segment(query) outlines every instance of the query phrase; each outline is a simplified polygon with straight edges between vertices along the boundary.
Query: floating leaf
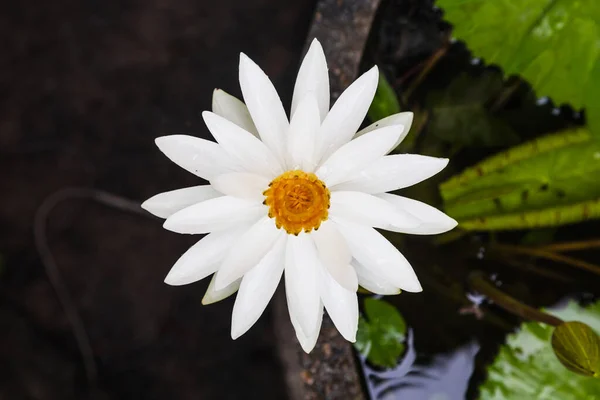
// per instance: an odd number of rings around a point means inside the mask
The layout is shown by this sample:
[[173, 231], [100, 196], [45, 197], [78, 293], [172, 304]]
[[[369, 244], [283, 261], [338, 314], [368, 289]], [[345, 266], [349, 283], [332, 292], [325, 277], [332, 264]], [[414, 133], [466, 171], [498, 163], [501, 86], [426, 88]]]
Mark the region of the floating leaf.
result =
[[587, 91], [584, 103], [586, 106], [586, 116], [588, 125], [596, 138], [600, 137], [600, 63], [596, 63], [589, 85], [591, 86]]
[[[493, 364], [489, 366], [487, 378], [480, 388], [480, 400], [516, 400], [533, 399], [556, 400], [591, 400], [600, 398], [600, 380], [583, 376], [567, 370], [558, 360], [552, 349], [551, 339], [554, 328], [544, 324], [533, 322], [522, 324], [521, 328], [517, 333], [509, 335], [505, 344], [501, 348]], [[600, 332], [600, 302], [585, 308], [580, 307], [576, 302], [571, 302], [562, 310], [545, 310], [563, 320], [572, 321], [580, 321], [586, 324], [597, 333]]]
[[400, 112], [401, 110], [395, 91], [391, 86], [382, 72], [379, 76], [378, 86], [373, 100], [368, 111], [368, 117], [370, 121], [374, 122], [389, 116]]
[[467, 169], [462, 173], [448, 180], [441, 185], [442, 193], [448, 199], [456, 197], [465, 191], [465, 187], [473, 181], [483, 176], [503, 170], [506, 167], [520, 162], [541, 154], [547, 153], [575, 144], [585, 143], [590, 141], [590, 135], [588, 131], [584, 129], [575, 129], [577, 130], [567, 131], [549, 135], [520, 145], [490, 157], [473, 167]]
[[500, 91], [503, 85], [501, 76], [487, 69], [477, 78], [464, 73], [456, 77], [444, 91], [432, 92], [427, 95], [426, 105], [431, 111], [428, 130], [438, 138], [453, 144], [478, 147], [488, 147], [514, 145], [519, 142], [519, 138], [510, 126], [502, 119], [495, 116], [486, 109], [485, 104], [491, 95]]
[[364, 304], [365, 313], [367, 318], [360, 317], [356, 341], [354, 345], [359, 352], [369, 360], [372, 364], [383, 367], [392, 367], [396, 365], [398, 359], [405, 349], [406, 325], [404, 320], [396, 308], [387, 302], [373, 298], [366, 298]]
[[551, 207], [535, 211], [527, 211], [493, 216], [481, 217], [477, 217], [460, 221], [460, 228], [467, 230], [506, 230], [529, 229], [544, 227], [556, 227], [569, 224], [581, 222], [593, 219], [600, 219], [600, 199], [587, 202], [576, 203], [571, 205], [556, 207]]
[[562, 324], [555, 328], [552, 336], [551, 343], [554, 351], [559, 361], [568, 369], [581, 375], [600, 378], [600, 337], [587, 325], [578, 321], [570, 321]]
[[476, 57], [483, 58], [487, 63], [500, 65], [507, 76], [514, 74], [520, 75], [531, 84], [539, 97], [549, 96], [557, 104], [570, 103], [576, 108], [586, 107], [593, 111], [589, 117], [592, 128], [596, 134], [600, 135], [598, 109], [600, 105], [600, 45], [600, 3], [596, 0], [500, 0], [492, 1], [470, 0], [438, 0], [437, 5], [444, 9], [444, 18], [454, 25], [454, 37], [465, 41]]
[[441, 184], [440, 188], [446, 212], [459, 221], [463, 229], [512, 229], [555, 226], [600, 217], [600, 182], [595, 178], [600, 170], [600, 144], [592, 140], [588, 130], [580, 128], [540, 138], [497, 154], [483, 161]]

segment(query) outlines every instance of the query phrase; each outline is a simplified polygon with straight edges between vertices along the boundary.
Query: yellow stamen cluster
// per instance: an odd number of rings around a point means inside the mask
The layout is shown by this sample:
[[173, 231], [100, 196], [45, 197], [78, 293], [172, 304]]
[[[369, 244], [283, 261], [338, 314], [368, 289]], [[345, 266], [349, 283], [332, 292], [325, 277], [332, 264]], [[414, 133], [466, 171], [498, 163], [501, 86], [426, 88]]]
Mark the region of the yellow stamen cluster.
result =
[[264, 204], [269, 207], [269, 218], [275, 218], [276, 228], [283, 229], [289, 234], [297, 235], [303, 231], [308, 232], [318, 229], [323, 221], [327, 220], [330, 203], [330, 193], [325, 184], [312, 173], [307, 173], [300, 170], [292, 170], [284, 173], [271, 182], [268, 189], [263, 192], [265, 199]]

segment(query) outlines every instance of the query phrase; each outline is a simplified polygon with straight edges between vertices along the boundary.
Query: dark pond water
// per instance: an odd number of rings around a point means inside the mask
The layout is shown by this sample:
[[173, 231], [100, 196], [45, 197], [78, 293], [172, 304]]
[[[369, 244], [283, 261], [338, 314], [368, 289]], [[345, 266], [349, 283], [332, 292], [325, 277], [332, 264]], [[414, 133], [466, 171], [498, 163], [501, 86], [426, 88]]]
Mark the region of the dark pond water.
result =
[[[485, 380], [487, 366], [492, 362], [507, 334], [517, 328], [521, 320], [493, 304], [469, 288], [468, 277], [472, 271], [481, 270], [503, 291], [527, 304], [537, 307], [554, 305], [566, 297], [582, 298], [598, 287], [598, 280], [590, 275], [561, 265], [531, 260], [529, 269], [507, 264], [489, 255], [488, 248], [492, 240], [508, 243], [520, 243], [528, 233], [523, 231], [490, 235], [481, 233], [468, 235], [445, 245], [436, 246], [432, 237], [388, 236], [404, 253], [411, 262], [423, 284], [424, 293], [388, 296], [384, 299], [394, 304], [404, 317], [409, 328], [406, 351], [393, 369], [377, 368], [360, 358], [367, 389], [372, 399], [453, 400], [477, 398], [479, 385]], [[568, 107], [556, 108], [549, 99], [537, 99], [526, 82], [515, 85], [515, 78], [502, 81], [500, 68], [485, 65], [471, 55], [464, 44], [450, 40], [450, 26], [443, 21], [442, 11], [434, 9], [433, 0], [388, 0], [381, 4], [363, 61], [363, 70], [374, 64], [378, 65], [397, 92], [404, 110], [422, 111], [431, 106], [431, 93], [447, 95], [446, 103], [451, 105], [456, 94], [467, 96], [488, 95], [484, 105], [487, 110], [517, 133], [516, 137], [473, 136], [477, 134], [459, 129], [453, 131], [441, 122], [425, 124], [410, 152], [452, 158], [449, 167], [438, 176], [401, 193], [441, 207], [437, 185], [462, 169], [492, 154], [541, 135], [583, 123], [583, 116]], [[597, 230], [597, 223], [583, 223], [545, 232], [553, 235], [554, 241], [575, 240], [592, 237]], [[413, 86], [416, 77], [433, 54], [438, 53], [446, 45], [447, 50], [420, 85]], [[583, 253], [582, 257], [597, 262], [597, 255]], [[473, 304], [481, 304], [482, 315], [473, 312]], [[446, 135], [441, 138], [437, 134], [441, 128]], [[449, 120], [448, 125], [465, 126]], [[455, 83], [461, 75], [462, 83]]]
[[159, 221], [124, 213], [86, 199], [70, 199], [58, 205], [49, 215], [47, 237], [63, 280], [84, 323], [97, 364], [98, 378], [95, 384], [88, 382], [80, 351], [66, 315], [48, 279], [33, 240], [33, 222], [36, 211], [53, 193], [68, 187], [94, 188], [139, 201], [162, 191], [199, 184], [198, 179], [167, 160], [156, 147], [153, 138], [172, 133], [185, 133], [210, 138], [200, 112], [211, 108], [211, 94], [216, 85], [239, 97], [238, 64], [242, 50], [267, 71], [288, 105], [316, 0], [281, 1], [277, 0], [165, 1], [161, 0], [51, 1], [0, 1], [2, 53], [0, 64], [0, 193], [0, 399], [76, 400], [95, 399], [281, 399], [287, 397], [284, 376], [275, 346], [276, 337], [270, 308], [245, 336], [232, 342], [230, 333], [232, 298], [206, 308], [200, 304], [209, 281], [176, 288], [162, 283], [173, 262], [199, 238], [174, 234], [163, 229]]

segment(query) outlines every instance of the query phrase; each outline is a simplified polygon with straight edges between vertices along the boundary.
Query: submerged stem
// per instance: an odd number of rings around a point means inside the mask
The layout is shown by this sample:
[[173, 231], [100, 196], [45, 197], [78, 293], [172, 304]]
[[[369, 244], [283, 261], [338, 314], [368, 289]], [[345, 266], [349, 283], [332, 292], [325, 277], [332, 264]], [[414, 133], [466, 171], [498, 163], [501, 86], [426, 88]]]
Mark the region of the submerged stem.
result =
[[591, 239], [589, 240], [580, 241], [557, 243], [543, 246], [538, 248], [540, 250], [552, 252], [563, 252], [583, 250], [591, 249], [596, 248], [600, 248], [600, 239]]
[[449, 42], [446, 42], [444, 45], [434, 52], [424, 64], [423, 68], [419, 74], [404, 93], [403, 96], [403, 100], [406, 102], [410, 98], [412, 94], [416, 89], [428, 75], [435, 66], [439, 61], [447, 52], [449, 48]]
[[61, 189], [46, 198], [36, 212], [34, 222], [34, 238], [36, 247], [50, 283], [56, 293], [57, 297], [71, 327], [74, 338], [81, 354], [83, 365], [90, 386], [96, 386], [97, 380], [97, 367], [89, 336], [84, 323], [74, 302], [50, 247], [46, 233], [49, 215], [57, 205], [67, 200], [88, 199], [125, 212], [150, 217], [147, 213], [142, 210], [139, 203], [107, 192], [88, 188], [79, 188]]
[[514, 245], [495, 243], [492, 245], [492, 249], [496, 251], [502, 251], [508, 253], [532, 256], [542, 258], [569, 265], [576, 268], [588, 271], [600, 276], [600, 267], [594, 264], [578, 259], [537, 248], [532, 248]]
[[533, 273], [537, 275], [556, 280], [566, 283], [572, 283], [576, 280], [571, 277], [567, 277], [546, 268], [541, 267], [537, 266], [532, 263], [518, 259], [515, 255], [511, 256], [502, 257], [501, 260], [503, 262], [507, 265], [524, 271]]
[[486, 296], [489, 299], [502, 308], [526, 320], [531, 320], [547, 324], [555, 327], [563, 323], [562, 320], [525, 304], [503, 292], [486, 279], [481, 271], [474, 271], [469, 277], [469, 283], [471, 288]]
[[519, 87], [522, 81], [518, 79], [509, 85], [504, 87], [503, 89], [496, 98], [490, 109], [492, 112], [496, 112], [503, 108], [504, 106], [516, 91]]

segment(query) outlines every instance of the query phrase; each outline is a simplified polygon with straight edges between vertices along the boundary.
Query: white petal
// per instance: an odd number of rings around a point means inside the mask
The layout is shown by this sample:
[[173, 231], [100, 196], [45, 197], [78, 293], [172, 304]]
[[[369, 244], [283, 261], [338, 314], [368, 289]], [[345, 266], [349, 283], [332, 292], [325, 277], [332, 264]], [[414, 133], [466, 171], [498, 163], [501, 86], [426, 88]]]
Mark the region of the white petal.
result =
[[201, 185], [192, 187], [184, 188], [158, 194], [150, 198], [142, 203], [141, 207], [156, 216], [163, 218], [167, 218], [174, 213], [194, 204], [210, 199], [223, 196], [209, 185]]
[[358, 287], [358, 279], [354, 270], [350, 265], [352, 257], [348, 246], [345, 239], [341, 234], [333, 221], [325, 221], [316, 232], [311, 233], [310, 237], [314, 240], [321, 263], [341, 286], [351, 291], [356, 291]]
[[242, 101], [220, 89], [215, 89], [213, 93], [212, 106], [212, 111], [216, 114], [232, 122], [247, 131], [258, 137], [258, 133], [247, 107]]
[[211, 180], [211, 184], [217, 191], [229, 196], [259, 201], [263, 201], [264, 197], [263, 193], [268, 187], [270, 181], [263, 176], [251, 173], [243, 172], [237, 172], [220, 175]]
[[203, 305], [207, 305], [215, 303], [224, 299], [230, 296], [236, 292], [239, 288], [241, 283], [241, 278], [235, 281], [221, 290], [216, 290], [214, 286], [216, 278], [216, 274], [214, 274], [211, 280], [203, 298], [201, 302]]
[[396, 126], [397, 128], [402, 130], [402, 132], [394, 145], [390, 151], [396, 148], [402, 141], [406, 137], [410, 130], [413, 120], [413, 112], [402, 112], [395, 114], [391, 115], [373, 123], [367, 127], [356, 133], [355, 137], [358, 137], [364, 134], [379, 128], [387, 126]]
[[365, 169], [375, 161], [387, 153], [397, 138], [399, 133], [397, 129], [393, 127], [385, 127], [368, 133], [342, 146], [318, 168], [316, 174], [322, 180], [330, 187], [342, 182], [352, 179], [354, 174]]
[[457, 221], [435, 208], [419, 201], [395, 195], [385, 193], [376, 196], [388, 202], [399, 209], [411, 214], [420, 220], [421, 224], [414, 228], [399, 226], [392, 226], [384, 229], [399, 232], [413, 234], [419, 234], [424, 235], [444, 233], [456, 227]]
[[288, 235], [285, 259], [285, 285], [288, 308], [291, 318], [296, 319], [305, 337], [313, 337], [319, 317], [320, 305], [320, 300], [317, 281], [318, 279], [317, 272], [320, 267], [317, 252], [313, 242], [307, 234], [302, 233], [298, 236]]
[[318, 155], [317, 159], [324, 160], [327, 158], [354, 136], [364, 119], [375, 94], [378, 82], [378, 68], [375, 66], [360, 77], [354, 82], [342, 93], [329, 112], [323, 121], [318, 139], [317, 145]]
[[170, 271], [165, 279], [165, 283], [175, 286], [188, 284], [200, 280], [213, 273], [218, 269], [219, 263], [225, 256], [229, 250], [234, 244], [236, 239], [240, 237], [244, 231], [248, 229], [247, 225], [246, 227], [211, 233], [205, 236], [189, 249], [179, 258]]
[[343, 227], [340, 230], [348, 242], [351, 252], [354, 258], [375, 274], [387, 279], [393, 285], [403, 290], [410, 292], [421, 292], [422, 288], [411, 266], [404, 256], [384, 237], [378, 232], [375, 229], [341, 220], [335, 221]]
[[415, 228], [421, 224], [420, 220], [411, 214], [398, 208], [375, 196], [366, 193], [353, 191], [331, 191], [331, 203], [330, 213], [331, 217], [339, 217], [356, 223], [388, 230], [391, 227], [401, 226], [399, 227]]
[[184, 169], [204, 179], [209, 180], [215, 176], [220, 174], [239, 170], [239, 167], [218, 144], [207, 140], [187, 135], [170, 135], [157, 138], [155, 140], [157, 147], [172, 161]]
[[311, 336], [306, 336], [303, 332], [297, 319], [291, 316], [291, 321], [296, 334], [298, 340], [302, 348], [306, 353], [310, 353], [316, 344], [319, 335], [322, 322], [323, 314], [323, 306], [320, 301], [319, 307], [318, 316], [315, 327], [311, 331], [313, 332]]
[[240, 84], [244, 99], [256, 127], [262, 140], [280, 160], [280, 163], [284, 161], [286, 138], [289, 127], [289, 123], [280, 99], [273, 85], [265, 73], [248, 57], [242, 53], [240, 55], [239, 76]]
[[304, 58], [299, 70], [296, 81], [293, 94], [291, 110], [291, 116], [294, 115], [302, 100], [307, 94], [315, 98], [317, 103], [320, 116], [319, 122], [323, 120], [327, 114], [329, 110], [330, 95], [328, 70], [325, 55], [322, 47], [318, 40], [314, 38]]
[[207, 233], [217, 230], [221, 230], [233, 227], [241, 223], [255, 221], [267, 213], [266, 207], [258, 202], [227, 196], [222, 196], [193, 205], [175, 213], [168, 218], [163, 225], [164, 229], [179, 233], [194, 234]]
[[387, 295], [398, 295], [401, 291], [399, 288], [393, 285], [386, 279], [374, 273], [355, 260], [353, 260], [352, 264], [357, 274], [360, 286], [369, 291], [376, 294]]
[[310, 172], [314, 171], [316, 166], [315, 153], [315, 139], [320, 125], [319, 114], [316, 101], [313, 95], [310, 93], [305, 96], [292, 116], [290, 126], [290, 133], [288, 139], [288, 165], [289, 169], [301, 169], [306, 172]]
[[258, 264], [263, 257], [273, 246], [283, 232], [275, 227], [274, 221], [267, 216], [265, 216], [259, 220], [245, 233], [239, 238], [234, 246], [226, 256], [217, 274], [215, 286], [218, 291], [245, 274]]
[[256, 173], [270, 179], [278, 175], [283, 172], [280, 164], [270, 150], [256, 137], [229, 121], [213, 113], [205, 111], [202, 115], [209, 130], [225, 151], [247, 171]]
[[249, 329], [250, 329], [263, 313], [274, 293], [282, 276], [284, 268], [284, 253], [285, 251], [286, 235], [280, 237], [273, 247], [267, 253], [256, 266], [244, 275], [233, 309], [231, 335], [234, 340], [241, 336]]
[[337, 185], [333, 190], [356, 190], [374, 194], [387, 192], [411, 186], [431, 177], [441, 171], [448, 163], [449, 159], [410, 154], [396, 154], [383, 157], [374, 162], [372, 165], [357, 173], [355, 178], [346, 182]]
[[358, 323], [358, 301], [356, 292], [345, 289], [337, 283], [325, 269], [320, 270], [321, 279], [319, 280], [321, 297], [323, 304], [335, 326], [343, 337], [350, 342], [355, 342]]

